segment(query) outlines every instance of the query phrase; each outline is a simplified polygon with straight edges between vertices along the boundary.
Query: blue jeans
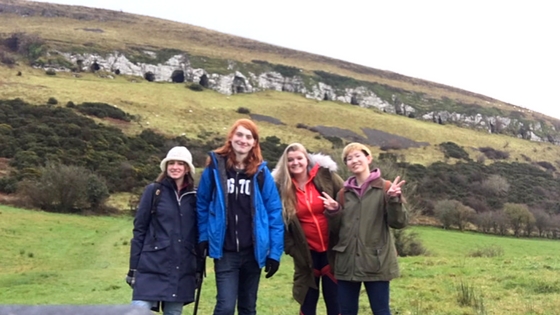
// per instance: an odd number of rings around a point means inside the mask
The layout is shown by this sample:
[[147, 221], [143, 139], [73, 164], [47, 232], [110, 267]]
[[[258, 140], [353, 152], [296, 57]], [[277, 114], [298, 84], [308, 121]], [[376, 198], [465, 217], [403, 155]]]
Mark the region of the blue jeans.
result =
[[[182, 314], [183, 304], [185, 303], [179, 302], [165, 302], [164, 305], [163, 315], [180, 315]], [[150, 310], [152, 306], [153, 305], [158, 302], [153, 301], [133, 300], [131, 304], [131, 305], [136, 306], [138, 306]]]
[[258, 287], [261, 274], [261, 269], [254, 257], [253, 249], [238, 252], [228, 252], [224, 251], [222, 258], [218, 259], [214, 259], [214, 264], [217, 292], [217, 302], [213, 314], [216, 315], [234, 315], [236, 303], [237, 301], [237, 310], [239, 315], [256, 315], [256, 304]]
[[[389, 281], [373, 281], [369, 282], [363, 282], [365, 286], [371, 309], [374, 315], [391, 315], [389, 304]], [[339, 302], [341, 310], [341, 315], [354, 315], [358, 314], [359, 300], [360, 290], [362, 282], [355, 282], [338, 280], [338, 284]]]

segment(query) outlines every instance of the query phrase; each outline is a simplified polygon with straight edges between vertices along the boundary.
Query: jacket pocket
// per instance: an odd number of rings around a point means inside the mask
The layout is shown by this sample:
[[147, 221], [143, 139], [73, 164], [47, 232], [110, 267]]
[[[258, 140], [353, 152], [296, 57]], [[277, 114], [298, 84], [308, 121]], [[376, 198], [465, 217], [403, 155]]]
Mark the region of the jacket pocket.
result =
[[332, 248], [335, 253], [334, 271], [335, 275], [346, 276], [350, 275], [353, 266], [355, 262], [353, 255], [348, 249], [348, 244], [342, 245], [337, 245]]
[[365, 247], [363, 251], [364, 256], [362, 268], [364, 274], [369, 275], [375, 275], [380, 273], [382, 264], [381, 260], [381, 256], [382, 248]]
[[147, 244], [144, 244], [140, 257], [138, 268], [139, 272], [159, 274], [166, 274], [168, 271], [168, 266], [170, 261], [169, 252], [170, 240], [161, 240]]

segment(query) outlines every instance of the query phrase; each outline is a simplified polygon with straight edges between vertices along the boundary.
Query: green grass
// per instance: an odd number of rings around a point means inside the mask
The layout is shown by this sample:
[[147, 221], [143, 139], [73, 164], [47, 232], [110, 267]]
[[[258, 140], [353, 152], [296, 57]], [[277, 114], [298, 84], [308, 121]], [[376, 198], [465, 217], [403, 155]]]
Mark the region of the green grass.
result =
[[[399, 258], [402, 277], [391, 282], [391, 306], [395, 314], [560, 314], [560, 261], [557, 257], [560, 247], [560, 242], [540, 239], [519, 239], [465, 232], [450, 231], [427, 227], [413, 227], [419, 234], [430, 254], [426, 256]], [[131, 236], [132, 219], [127, 217], [86, 217], [39, 212], [0, 206], [0, 288], [0, 301], [5, 304], [125, 304], [130, 302], [131, 291], [123, 280], [128, 267], [129, 240]], [[259, 314], [298, 314], [298, 305], [291, 297], [292, 264], [290, 257], [283, 256], [280, 270], [272, 279], [261, 279], [258, 303]], [[215, 300], [215, 286], [212, 261], [208, 260], [208, 276], [203, 287], [200, 314], [210, 314]], [[503, 254], [491, 258], [471, 257], [468, 253], [478, 248], [492, 246], [503, 249]], [[474, 297], [483, 301], [483, 307], [461, 306], [459, 299], [461, 286], [468, 289]], [[363, 292], [361, 299], [361, 313], [367, 313], [368, 302]], [[323, 302], [319, 302], [319, 315], [325, 312]], [[184, 314], [192, 313], [192, 305], [185, 307]]]

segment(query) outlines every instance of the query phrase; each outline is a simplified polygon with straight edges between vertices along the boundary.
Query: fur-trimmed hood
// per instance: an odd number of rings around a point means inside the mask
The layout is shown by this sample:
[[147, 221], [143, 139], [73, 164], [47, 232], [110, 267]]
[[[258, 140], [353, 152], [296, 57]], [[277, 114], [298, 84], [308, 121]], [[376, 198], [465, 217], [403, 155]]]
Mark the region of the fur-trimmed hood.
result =
[[[329, 169], [329, 171], [333, 172], [337, 172], [338, 168], [337, 164], [336, 163], [332, 158], [331, 156], [320, 153], [316, 153], [312, 154], [308, 154], [310, 165], [308, 165], [308, 170], [312, 169], [317, 163], [321, 167]], [[272, 172], [272, 176], [275, 178], [277, 177], [278, 169], [279, 168], [275, 167]]]

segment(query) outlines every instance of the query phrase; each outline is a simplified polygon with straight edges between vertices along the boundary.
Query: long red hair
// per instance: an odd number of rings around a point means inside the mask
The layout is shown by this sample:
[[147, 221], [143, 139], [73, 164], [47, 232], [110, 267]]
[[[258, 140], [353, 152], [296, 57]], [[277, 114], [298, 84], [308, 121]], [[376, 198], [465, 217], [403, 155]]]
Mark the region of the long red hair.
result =
[[243, 162], [246, 166], [246, 173], [250, 176], [254, 175], [257, 171], [260, 164], [262, 163], [263, 159], [261, 152], [259, 138], [258, 129], [255, 123], [248, 119], [239, 119], [231, 127], [224, 145], [214, 151], [216, 154], [227, 157], [227, 168], [233, 168], [236, 163], [236, 157], [231, 142], [231, 140], [237, 128], [241, 126], [249, 130], [252, 134], [255, 141], [254, 145]]

